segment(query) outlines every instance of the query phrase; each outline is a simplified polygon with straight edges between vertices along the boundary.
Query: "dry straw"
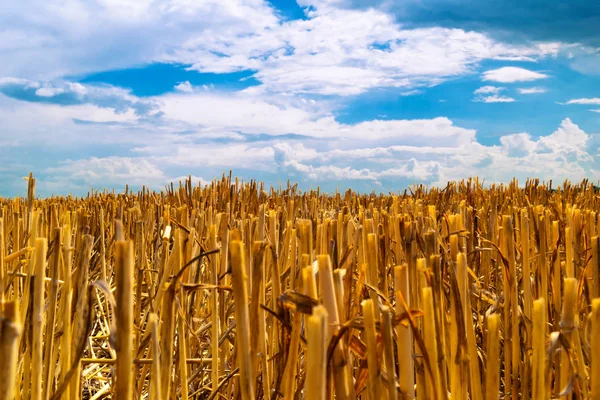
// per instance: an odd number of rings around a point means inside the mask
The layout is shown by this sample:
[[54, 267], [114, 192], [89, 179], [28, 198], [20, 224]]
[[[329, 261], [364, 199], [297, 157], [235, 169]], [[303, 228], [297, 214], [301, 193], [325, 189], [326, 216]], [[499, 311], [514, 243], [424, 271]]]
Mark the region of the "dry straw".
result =
[[600, 400], [600, 191], [590, 181], [556, 187], [534, 180], [485, 186], [476, 179], [448, 183], [444, 188], [415, 187], [394, 195], [359, 194], [352, 191], [325, 194], [318, 189], [301, 193], [294, 184], [275, 189], [225, 176], [201, 187], [189, 179], [160, 191], [94, 192], [85, 197], [36, 198], [34, 177], [28, 176], [28, 197], [0, 200], [0, 399], [268, 399], [507, 399], [516, 400], [560, 398]]

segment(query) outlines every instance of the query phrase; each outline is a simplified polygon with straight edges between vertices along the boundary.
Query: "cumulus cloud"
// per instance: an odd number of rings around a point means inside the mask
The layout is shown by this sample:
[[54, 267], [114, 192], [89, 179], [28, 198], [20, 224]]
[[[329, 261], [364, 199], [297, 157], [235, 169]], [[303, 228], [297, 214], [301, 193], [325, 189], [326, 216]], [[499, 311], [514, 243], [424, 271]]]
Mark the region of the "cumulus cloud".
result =
[[[521, 178], [532, 176], [557, 179], [596, 176], [599, 169], [595, 154], [600, 144], [597, 135], [588, 134], [569, 119], [565, 119], [557, 130], [545, 136], [535, 138], [526, 132], [500, 136], [500, 144], [488, 146], [478, 143], [475, 130], [456, 125], [450, 118], [370, 120], [352, 124], [341, 123], [334, 118], [335, 108], [325, 101], [308, 102], [296, 97], [271, 97], [252, 90], [225, 94], [201, 90], [190, 92], [177, 92], [145, 99], [155, 105], [157, 117], [141, 116], [133, 110], [118, 112], [115, 108], [93, 104], [54, 104], [36, 101], [24, 101], [0, 94], [0, 142], [15, 149], [32, 148], [38, 143], [45, 142], [45, 151], [60, 151], [68, 142], [73, 154], [92, 154], [97, 157], [85, 157], [62, 163], [57, 161], [46, 170], [48, 185], [39, 188], [47, 193], [57, 192], [61, 186], [65, 191], [84, 192], [92, 187], [121, 187], [125, 184], [143, 184], [160, 189], [166, 181], [181, 178], [192, 172], [209, 179], [231, 169], [243, 175], [273, 182], [288, 177], [307, 185], [318, 184], [328, 191], [334, 189], [334, 184], [347, 184], [363, 190], [392, 190], [416, 182], [444, 184], [446, 180], [478, 175], [496, 181], [508, 181], [515, 175]], [[492, 86], [476, 89], [476, 96], [500, 96], [504, 88]], [[31, 86], [33, 91], [45, 86], [46, 82], [24, 81], [18, 87]], [[35, 167], [36, 157], [23, 158]], [[141, 99], [125, 93], [133, 104]], [[95, 88], [84, 86], [85, 93], [94, 92]], [[104, 148], [107, 155], [102, 157], [97, 151]], [[53, 133], [53, 141], [47, 141], [49, 131]]]
[[[41, 180], [40, 193], [74, 192], [85, 193], [91, 186], [95, 188], [111, 187], [122, 188], [127, 184], [161, 189], [166, 182], [183, 180], [190, 173], [195, 173], [203, 183], [229, 169], [243, 177], [263, 179], [272, 184], [289, 178], [300, 182], [303, 189], [318, 184], [325, 190], [333, 190], [339, 185], [347, 185], [359, 190], [395, 190], [416, 182], [442, 185], [448, 180], [477, 175], [493, 181], [508, 181], [514, 176], [520, 179], [531, 177], [560, 180], [567, 177], [574, 180], [597, 175], [599, 170], [598, 160], [594, 155], [600, 143], [598, 136], [586, 133], [571, 120], [565, 119], [559, 128], [547, 136], [537, 137], [524, 133], [501, 136], [499, 145], [483, 145], [477, 141], [475, 131], [456, 126], [447, 117], [429, 120], [406, 120], [374, 121], [345, 125], [332, 120], [335, 136], [327, 132], [322, 135], [293, 139], [285, 135], [272, 135], [268, 137], [253, 132], [268, 126], [268, 119], [251, 122], [250, 127], [237, 126], [242, 134], [235, 140], [221, 140], [231, 134], [226, 123], [219, 127], [218, 121], [211, 121], [212, 126], [203, 126], [179, 122], [188, 128], [184, 133], [172, 130], [170, 126], [144, 125], [144, 135], [127, 135], [127, 143], [112, 142], [133, 128], [126, 125], [108, 126], [65, 124], [60, 135], [71, 134], [69, 142], [76, 148], [99, 147], [105, 141], [113, 153], [117, 148], [123, 156], [114, 155], [90, 157], [59, 162], [45, 170]], [[60, 107], [38, 113], [37, 129], [48, 129], [53, 118], [70, 107]], [[55, 105], [24, 103], [42, 110]], [[45, 141], [50, 151], [58, 143]], [[0, 129], [0, 138], [13, 137]], [[11, 145], [17, 150], [26, 139], [20, 141]], [[298, 128], [306, 122], [298, 120]], [[280, 110], [283, 116], [289, 110]]]
[[[347, 176], [355, 176], [359, 181], [370, 180], [390, 189], [399, 182], [406, 184], [413, 180], [423, 183], [443, 185], [446, 180], [458, 179], [475, 175], [497, 182], [507, 182], [516, 177], [522, 180], [528, 177], [536, 177], [559, 180], [568, 178], [574, 180], [597, 175], [599, 166], [598, 161], [593, 155], [598, 145], [598, 135], [587, 134], [567, 117], [555, 131], [550, 134], [536, 138], [527, 133], [505, 135], [500, 138], [500, 145], [485, 146], [477, 142], [475, 138], [456, 147], [399, 146], [347, 149], [338, 149], [314, 153], [303, 150], [300, 157], [294, 157], [294, 152], [288, 152], [281, 162], [286, 168], [311, 174], [311, 179], [323, 180], [335, 178], [331, 168], [321, 168], [322, 165], [338, 167], [334, 170], [342, 174], [343, 168], [350, 166]], [[395, 176], [395, 180], [385, 181], [391, 176]]]
[[[340, 147], [329, 150], [322, 150], [323, 145], [279, 142], [273, 145], [275, 162], [283, 176], [293, 176], [304, 182], [320, 184], [330, 181], [341, 183], [355, 183], [360, 187], [376, 184], [383, 188], [391, 188], [408, 184], [412, 181], [443, 184], [445, 179], [458, 179], [472, 175], [492, 178], [496, 181], [509, 181], [515, 174], [522, 179], [535, 176], [547, 179], [562, 179], [567, 177], [577, 179], [595, 174], [599, 165], [592, 155], [595, 147], [590, 141], [597, 140], [597, 136], [587, 134], [567, 118], [556, 131], [546, 136], [535, 138], [526, 133], [501, 136], [500, 146], [485, 146], [478, 143], [474, 135], [464, 131], [462, 135], [451, 140], [443, 140], [445, 135], [440, 131], [429, 128], [431, 140], [413, 141], [420, 134], [414, 129], [414, 135], [406, 140], [397, 137], [395, 142], [411, 142], [415, 145], [392, 145], [388, 147], [372, 147], [366, 135], [358, 135], [350, 142], [338, 139], [330, 143]], [[418, 121], [395, 121], [398, 125], [419, 126]], [[366, 124], [373, 131], [380, 127], [375, 120]], [[358, 124], [346, 128], [363, 132]]]
[[522, 157], [526, 156], [536, 148], [536, 144], [528, 133], [520, 133], [516, 134], [512, 134], [503, 136], [500, 138], [500, 142], [505, 152], [508, 157]]
[[543, 73], [532, 71], [518, 67], [502, 67], [497, 69], [485, 71], [482, 76], [483, 81], [491, 81], [505, 83], [524, 82], [548, 78], [550, 76]]
[[182, 92], [190, 93], [193, 92], [193, 88], [190, 82], [189, 81], [185, 81], [185, 82], [178, 83], [174, 88], [176, 90]]
[[566, 118], [561, 124], [559, 128], [548, 136], [540, 138], [540, 143], [547, 146], [554, 147], [558, 150], [558, 148], [566, 146], [578, 149], [583, 149], [586, 143], [589, 138], [588, 134], [581, 129], [568, 118]]
[[377, 174], [367, 169], [357, 169], [350, 167], [341, 167], [330, 165], [316, 166], [304, 164], [294, 160], [292, 160], [287, 162], [284, 166], [302, 174], [305, 180], [308, 179], [321, 182], [324, 181], [345, 181], [343, 182], [369, 181], [373, 183], [377, 183]]
[[211, 182], [207, 180], [202, 177], [201, 177], [194, 175], [183, 175], [181, 176], [180, 176], [168, 179], [169, 183], [171, 182], [176, 183], [182, 183], [188, 180], [189, 179], [191, 179], [192, 185], [199, 185], [204, 186], [210, 183]]
[[[597, 149], [600, 145], [597, 135], [587, 134], [570, 119], [565, 119], [557, 130], [539, 138], [524, 132], [501, 136], [499, 145], [484, 145], [478, 142], [475, 130], [458, 125], [448, 118], [368, 120], [356, 123], [342, 123], [335, 118], [336, 106], [324, 99], [310, 101], [298, 96], [275, 96], [251, 89], [227, 94], [204, 90], [182, 91], [141, 99], [122, 89], [83, 85], [75, 89], [67, 82], [57, 83], [12, 79], [0, 83], [0, 93], [6, 92], [12, 96], [0, 94], [0, 143], [13, 149], [32, 149], [32, 155], [21, 159], [33, 165], [23, 171], [39, 169], [34, 146], [44, 142], [44, 152], [60, 152], [68, 144], [71, 154], [93, 155], [65, 162], [51, 161], [45, 170], [47, 186], [40, 186], [41, 193], [57, 192], [62, 185], [65, 191], [84, 192], [91, 186], [116, 186], [143, 184], [160, 189], [168, 179], [181, 178], [192, 172], [208, 180], [230, 169], [245, 176], [275, 182], [286, 177], [303, 182], [304, 186], [317, 183], [327, 190], [334, 190], [334, 184], [348, 184], [362, 190], [392, 190], [416, 182], [444, 184], [446, 180], [478, 175], [496, 181], [508, 181], [515, 175], [557, 179], [596, 176], [598, 172]], [[34, 99], [36, 89], [61, 87], [66, 90], [54, 98], [67, 95], [78, 100], [59, 104]], [[501, 97], [505, 87], [484, 86], [475, 90], [474, 96]], [[140, 101], [153, 105], [152, 114], [140, 114], [132, 107]], [[25, 102], [14, 93], [26, 93]], [[48, 140], [50, 131], [54, 140]]]

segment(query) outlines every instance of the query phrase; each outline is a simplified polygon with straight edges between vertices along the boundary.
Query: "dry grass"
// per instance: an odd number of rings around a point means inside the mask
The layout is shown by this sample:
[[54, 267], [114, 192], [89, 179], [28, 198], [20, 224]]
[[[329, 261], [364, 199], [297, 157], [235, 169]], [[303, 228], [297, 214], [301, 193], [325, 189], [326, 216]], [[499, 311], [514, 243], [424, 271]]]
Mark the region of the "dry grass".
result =
[[356, 399], [547, 399], [557, 397], [600, 400], [600, 191], [587, 181], [574, 185], [567, 182], [555, 190], [536, 181], [483, 188], [476, 179], [450, 183], [443, 189], [417, 187], [401, 195], [322, 194], [318, 190], [300, 194], [295, 187], [267, 191], [255, 181], [244, 184], [225, 176], [202, 189], [188, 181], [160, 192], [96, 193], [85, 198], [63, 197], [36, 199], [34, 178], [30, 175], [28, 198], [0, 199], [0, 399], [232, 399]]

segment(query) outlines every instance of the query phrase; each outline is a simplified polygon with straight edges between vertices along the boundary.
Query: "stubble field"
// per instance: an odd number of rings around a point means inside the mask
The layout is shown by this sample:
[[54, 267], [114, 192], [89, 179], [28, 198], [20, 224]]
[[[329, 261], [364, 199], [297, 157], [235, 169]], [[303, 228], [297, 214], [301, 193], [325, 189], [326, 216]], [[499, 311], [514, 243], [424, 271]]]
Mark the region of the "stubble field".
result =
[[475, 179], [449, 183], [445, 188], [414, 187], [392, 195], [345, 193], [300, 192], [295, 185], [274, 190], [254, 181], [243, 183], [228, 175], [202, 188], [189, 180], [156, 192], [95, 193], [84, 198], [66, 197], [36, 198], [34, 178], [29, 176], [29, 197], [0, 200], [0, 399], [290, 399], [529, 399], [544, 400], [566, 394], [578, 399], [600, 400], [600, 190], [589, 181], [555, 187], [532, 179], [524, 184], [484, 185]]

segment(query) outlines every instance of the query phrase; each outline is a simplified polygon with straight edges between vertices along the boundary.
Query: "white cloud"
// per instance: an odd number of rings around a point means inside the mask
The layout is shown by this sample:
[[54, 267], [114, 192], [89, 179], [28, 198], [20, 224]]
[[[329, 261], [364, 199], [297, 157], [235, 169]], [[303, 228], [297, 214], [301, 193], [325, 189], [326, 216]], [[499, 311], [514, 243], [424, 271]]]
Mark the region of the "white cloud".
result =
[[[527, 133], [505, 135], [500, 138], [500, 146], [486, 146], [479, 143], [474, 138], [455, 147], [397, 146], [368, 148], [363, 146], [352, 149], [337, 149], [316, 153], [304, 148], [297, 157], [291, 150], [278, 160], [282, 166], [310, 177], [311, 181], [321, 182], [333, 179], [338, 181], [353, 182], [352, 185], [365, 181], [391, 188], [402, 182], [406, 184], [413, 180], [417, 182], [444, 185], [446, 181], [478, 175], [488, 181], [507, 182], [514, 177], [523, 180], [528, 177], [559, 180], [565, 179], [578, 180], [586, 177], [597, 176], [600, 165], [593, 155], [600, 138], [596, 135], [587, 134], [568, 118], [563, 121], [558, 129], [549, 135], [536, 138]], [[392, 176], [397, 179], [388, 180]]]
[[184, 171], [192, 169], [213, 167], [222, 172], [232, 168], [241, 169], [250, 169], [258, 173], [262, 171], [270, 171], [275, 167], [274, 156], [274, 149], [269, 146], [253, 146], [246, 144], [205, 144], [191, 143], [185, 145], [181, 144], [157, 146], [148, 146], [136, 150], [143, 157], [147, 157], [161, 165], [173, 168], [178, 167]]
[[[137, 114], [131, 107], [123, 112], [110, 105], [78, 104], [67, 106], [19, 101], [0, 95], [0, 141], [15, 148], [26, 148], [43, 141], [49, 149], [71, 146], [74, 153], [93, 154], [98, 146], [108, 146], [121, 156], [82, 158], [48, 169], [54, 177], [45, 189], [57, 191], [61, 184], [76, 191], [105, 182], [107, 186], [142, 183], [159, 187], [173, 177], [184, 178], [188, 172], [201, 171], [203, 177], [215, 176], [228, 169], [250, 171], [254, 178], [276, 173], [306, 182], [319, 182], [327, 187], [327, 182], [362, 182], [364, 189], [375, 184], [382, 188], [400, 186], [415, 181], [433, 183], [474, 175], [488, 177], [496, 181], [509, 180], [512, 176], [573, 177], [593, 176], [598, 167], [592, 152], [598, 137], [586, 133], [567, 118], [553, 134], [537, 138], [525, 133], [501, 136], [498, 147], [479, 144], [474, 130], [455, 125], [450, 119], [443, 117], [415, 120], [372, 120], [354, 124], [342, 124], [333, 117], [336, 107], [326, 101], [309, 102], [298, 96], [273, 96], [253, 90], [223, 94], [195, 89], [192, 93], [178, 92], [147, 99], [161, 116], [153, 119]], [[500, 97], [504, 87], [477, 88], [475, 96]], [[141, 100], [115, 87], [108, 92], [126, 97], [131, 105]], [[31, 86], [33, 91], [47, 85], [43, 82], [19, 81], [20, 87]], [[83, 86], [76, 90], [86, 93], [95, 93], [95, 87]], [[50, 131], [55, 140], [47, 141]], [[292, 140], [288, 134], [301, 135]], [[71, 87], [65, 83], [55, 87]], [[75, 121], [88, 121], [83, 125]]]
[[484, 86], [479, 88], [474, 91], [474, 94], [497, 94], [501, 91], [505, 89], [506, 88], [501, 87], [489, 86]]
[[[446, 180], [478, 175], [490, 181], [507, 182], [514, 176], [523, 179], [529, 176], [558, 180], [568, 177], [573, 180], [597, 175], [599, 167], [593, 153], [598, 146], [598, 136], [588, 134], [567, 118], [554, 133], [537, 138], [525, 133], [501, 136], [499, 145], [486, 146], [479, 143], [473, 130], [454, 125], [448, 118], [409, 120], [366, 121], [358, 124], [341, 124], [325, 113], [316, 117], [311, 109], [289, 104], [271, 105], [246, 93], [219, 99], [215, 93], [172, 94], [158, 98], [167, 125], [154, 121], [146, 123], [133, 114], [117, 125], [78, 125], [71, 122], [72, 117], [109, 121], [123, 115], [93, 105], [63, 106], [23, 102], [0, 97], [0, 140], [18, 141], [10, 143], [15, 149], [42, 141], [50, 148], [68, 143], [75, 149], [89, 149], [104, 145], [123, 156], [89, 157], [49, 166], [39, 193], [66, 192], [85, 193], [91, 185], [96, 188], [146, 185], [160, 190], [166, 182], [182, 180], [197, 170], [194, 182], [216, 176], [227, 170], [247, 171], [247, 177], [266, 179], [269, 184], [288, 177], [308, 187], [311, 183], [332, 191], [336, 185], [347, 185], [360, 190], [393, 190], [415, 182], [443, 185]], [[279, 135], [283, 132], [294, 132], [315, 137], [295, 140]], [[170, 108], [199, 110], [200, 114], [195, 120], [192, 113], [175, 114]], [[22, 124], [26, 115], [36, 115], [36, 123]], [[265, 133], [273, 136], [255, 143], [252, 138]], [[56, 141], [47, 141], [48, 132], [57, 132]], [[231, 110], [225, 118], [218, 117], [222, 109]], [[18, 135], [30, 129], [33, 135]]]
[[372, 185], [381, 185], [383, 181], [392, 181], [400, 179], [409, 180], [426, 180], [431, 181], [432, 177], [437, 177], [439, 166], [439, 162], [422, 161], [418, 161], [414, 158], [395, 162], [395, 167], [384, 169], [379, 171], [367, 168], [360, 169], [348, 166], [322, 165], [315, 166], [308, 163], [303, 163], [296, 160], [288, 160], [282, 164], [283, 170], [298, 172], [302, 174], [303, 179], [313, 180], [319, 182], [334, 181], [339, 182], [343, 182], [349, 185], [354, 185], [358, 182], [365, 181]]
[[324, 153], [320, 153], [315, 149], [305, 147], [303, 143], [296, 144], [292, 145], [291, 143], [283, 142], [279, 142], [273, 146], [275, 153], [275, 162], [283, 163], [288, 160], [292, 159], [296, 161], [300, 161], [313, 160]]
[[92, 188], [96, 190], [117, 187], [122, 188], [127, 184], [139, 186], [144, 185], [152, 189], [160, 190], [163, 184], [167, 183], [168, 179], [164, 173], [159, 167], [148, 160], [141, 158], [119, 157], [110, 156], [101, 158], [97, 157], [75, 160], [67, 160], [59, 166], [47, 168], [44, 172], [52, 178], [40, 181], [42, 188], [49, 192], [62, 193], [66, 191], [76, 191], [81, 192]]
[[[371, 120], [353, 124], [340, 123], [334, 116], [338, 105], [327, 100], [309, 101], [304, 97], [269, 94], [255, 88], [226, 94], [193, 87], [192, 92], [176, 92], [142, 100], [155, 107], [149, 113], [141, 114], [133, 108], [141, 99], [120, 88], [100, 88], [63, 82], [53, 85], [44, 81], [12, 80], [0, 84], [21, 89], [35, 97], [35, 90], [45, 87], [61, 88], [80, 103], [65, 106], [45, 103], [22, 101], [0, 95], [0, 143], [13, 149], [29, 149], [44, 142], [44, 151], [63, 151], [69, 145], [70, 154], [97, 155], [48, 166], [45, 193], [56, 192], [61, 188], [80, 193], [94, 187], [144, 184], [159, 188], [166, 182], [193, 172], [207, 179], [230, 169], [247, 172], [248, 176], [273, 182], [285, 176], [308, 184], [313, 181], [330, 191], [332, 183], [353, 185], [362, 190], [397, 188], [415, 181], [430, 184], [444, 184], [445, 180], [477, 175], [496, 181], [510, 180], [513, 176], [550, 178], [596, 176], [599, 166], [593, 155], [598, 145], [598, 136], [588, 134], [567, 118], [554, 133], [537, 138], [525, 133], [501, 136], [499, 145], [489, 147], [478, 142], [475, 130], [456, 125], [447, 117], [405, 120]], [[502, 97], [503, 87], [485, 86], [474, 91], [483, 99]], [[39, 158], [33, 155], [25, 161], [35, 164]], [[108, 156], [98, 157], [100, 148]]]
[[417, 120], [377, 120], [351, 125], [338, 123], [333, 116], [333, 111], [327, 102], [303, 102], [294, 97], [286, 99], [264, 96], [249, 91], [224, 94], [208, 92], [196, 92], [192, 94], [167, 94], [155, 99], [158, 104], [165, 120], [178, 121], [194, 126], [201, 126], [222, 132], [241, 132], [252, 135], [265, 134], [277, 136], [289, 134], [302, 135], [318, 138], [342, 138], [365, 141], [390, 141], [402, 139], [411, 142], [423, 143], [428, 140], [436, 140], [438, 144], [470, 141], [475, 135], [475, 131], [455, 126], [448, 118], [440, 118]]
[[600, 105], [600, 98], [581, 98], [577, 99], [574, 99], [570, 100], [563, 104], [571, 105], [572, 104], [595, 105]]
[[474, 91], [475, 97], [473, 101], [477, 102], [492, 103], [505, 103], [517, 101], [513, 98], [498, 94], [507, 88], [502, 87], [488, 86], [484, 86], [479, 88]]
[[53, 97], [60, 94], [64, 93], [65, 90], [62, 88], [44, 87], [40, 87], [42, 88], [38, 88], [35, 92], [36, 95], [42, 97]]
[[[189, 64], [197, 71], [220, 73], [255, 69], [255, 78], [263, 83], [265, 91], [280, 93], [305, 93], [329, 95], [354, 95], [379, 87], [397, 87], [409, 94], [414, 88], [431, 86], [460, 75], [475, 73], [481, 61], [488, 59], [532, 61], [558, 54], [563, 46], [560, 42], [516, 45], [499, 42], [482, 33], [436, 27], [405, 30], [390, 13], [374, 9], [346, 9], [340, 1], [306, 1], [312, 7], [307, 19], [286, 21], [266, 0], [180, 0], [128, 1], [102, 0], [91, 2], [82, 0], [58, 1], [24, 0], [10, 3], [0, 11], [0, 21], [11, 21], [0, 33], [0, 48], [3, 52], [0, 75], [50, 79], [164, 61]], [[4, 45], [17, 40], [19, 46]]]
[[[134, 110], [130, 109], [125, 112], [116, 112], [114, 108], [102, 107], [92, 104], [79, 104], [63, 106], [54, 104], [40, 103], [31, 103], [10, 99], [0, 94], [0, 120], [2, 121], [1, 128], [15, 130], [24, 133], [39, 121], [40, 127], [47, 124], [57, 130], [54, 137], [60, 137], [60, 126], [66, 127], [75, 120], [103, 123], [110, 122], [117, 122], [122, 123], [135, 121], [139, 118], [135, 115]], [[35, 114], [35, 120], [30, 119]], [[19, 124], [23, 127], [19, 130]]]
[[545, 93], [547, 90], [545, 88], [539, 87], [533, 87], [531, 88], [519, 88], [518, 90], [520, 94], [536, 94]]
[[154, 61], [174, 46], [184, 43], [204, 32], [210, 32], [216, 36], [224, 34], [248, 35], [267, 27], [276, 27], [280, 22], [273, 8], [264, 0], [211, 0], [195, 1], [183, 0], [127, 1], [111, 0], [88, 1], [84, 0], [50, 0], [42, 2], [35, 0], [3, 3], [0, 13], [3, 28], [0, 32], [0, 49], [3, 55], [3, 61], [0, 65], [0, 76], [16, 76], [48, 79], [103, 70], [124, 68]]
[[[93, 104], [83, 104], [63, 105], [22, 101], [10, 98], [0, 93], [0, 146], [17, 146], [24, 149], [37, 148], [42, 142], [47, 149], [55, 154], [70, 154], [75, 149], [87, 149], [87, 154], [94, 154], [99, 145], [107, 146], [111, 143], [115, 146], [115, 150], [125, 143], [131, 144], [146, 140], [156, 140], [156, 134], [164, 128], [154, 121], [146, 123], [132, 108], [118, 110], [112, 107]], [[171, 129], [177, 129], [176, 123]]]
[[352, 182], [365, 180], [373, 183], [377, 183], [377, 174], [367, 169], [355, 169], [351, 167], [325, 166], [314, 166], [300, 163], [294, 160], [285, 164], [285, 167], [292, 169], [303, 174], [306, 180], [307, 179], [318, 181], [326, 181], [330, 180], [339, 181]]
[[504, 96], [492, 95], [494, 96], [489, 96], [479, 99], [474, 100], [486, 103], [508, 103], [517, 101], [515, 99], [510, 97]]
[[186, 182], [190, 178], [193, 186], [197, 186], [199, 183], [202, 187], [210, 183], [211, 182], [201, 177], [194, 175], [183, 175], [178, 177], [170, 178], [168, 179], [168, 183], [173, 182], [173, 183]]
[[475, 131], [471, 129], [466, 129], [461, 127], [455, 126], [451, 120], [445, 117], [439, 117], [431, 119], [409, 120], [377, 120], [361, 122], [355, 125], [339, 125], [339, 135], [357, 140], [383, 143], [387, 140], [393, 140], [394, 142], [403, 141], [404, 143], [422, 146], [430, 143], [435, 142], [437, 146], [455, 146], [469, 142], [475, 137]]
[[181, 82], [174, 86], [175, 91], [185, 93], [194, 93], [202, 91], [208, 92], [214, 90], [215, 88], [214, 84], [204, 84], [200, 86], [196, 86], [192, 85], [189, 81], [183, 81], [185, 82]]
[[60, 95], [62, 99], [57, 103], [68, 105], [82, 105], [87, 104], [105, 108], [111, 108], [117, 113], [125, 113], [132, 111], [139, 115], [151, 115], [155, 112], [156, 106], [151, 100], [139, 98], [131, 94], [130, 90], [108, 85], [91, 85], [61, 80], [51, 81], [43, 81], [9, 78], [1, 78], [0, 83], [0, 92], [17, 98], [26, 99], [32, 102], [50, 102], [51, 98]]
[[499, 139], [502, 146], [505, 151], [507, 156], [512, 157], [523, 157], [527, 155], [536, 148], [536, 144], [528, 133], [520, 133], [516, 134], [512, 134], [503, 136]]
[[193, 92], [193, 88], [190, 82], [189, 81], [185, 81], [185, 82], [178, 83], [174, 88], [176, 90], [182, 92], [190, 93]]
[[482, 76], [483, 81], [492, 81], [504, 83], [524, 82], [548, 78], [550, 76], [543, 73], [532, 71], [518, 67], [502, 67], [497, 69], [485, 71]]
[[591, 109], [590, 111], [598, 113], [600, 113], [600, 109]]
[[40, 84], [38, 81], [34, 81], [22, 78], [10, 77], [0, 77], [0, 87], [15, 86], [21, 86], [28, 89], [35, 89], [40, 88]]
[[[328, 135], [328, 128], [335, 126], [332, 117], [310, 113], [308, 108], [303, 108], [289, 104], [279, 104], [269, 101], [268, 97], [246, 93], [221, 94], [208, 92], [197, 92], [192, 94], [170, 94], [162, 96], [156, 100], [162, 104], [160, 108], [166, 119], [181, 121], [189, 124], [215, 127], [230, 131], [242, 130], [246, 133], [253, 134], [265, 133], [275, 135], [287, 134], [291, 133], [307, 135]], [[306, 107], [314, 107], [313, 104]]]
[[92, 157], [88, 159], [74, 160], [67, 161], [61, 166], [47, 169], [47, 172], [54, 173], [68, 172], [72, 177], [79, 178], [83, 178], [92, 184], [101, 184], [108, 178], [119, 180], [125, 178], [140, 183], [157, 180], [161, 180], [165, 177], [160, 169], [146, 160], [141, 160], [128, 157], [106, 157], [104, 158]]
[[554, 132], [550, 135], [540, 139], [540, 142], [548, 146], [552, 146], [557, 148], [567, 146], [580, 149], [584, 147], [588, 139], [588, 135], [568, 118], [562, 121], [561, 126]]
[[[373, 9], [363, 10], [344, 10], [328, 6], [311, 14], [311, 19], [285, 22], [279, 26], [241, 37], [230, 35], [217, 36], [207, 33], [185, 43], [164, 56], [166, 60], [193, 64], [193, 68], [205, 72], [229, 72], [244, 69], [254, 69], [258, 71], [255, 76], [269, 90], [279, 92], [351, 95], [362, 93], [374, 87], [391, 87], [408, 88], [437, 84], [448, 78], [464, 74], [473, 73], [479, 62], [485, 59], [503, 58], [535, 59], [553, 54], [555, 50], [541, 46], [509, 46], [495, 41], [480, 33], [460, 30], [439, 28], [403, 29], [387, 14]], [[374, 43], [385, 44], [386, 48], [374, 47]]]

